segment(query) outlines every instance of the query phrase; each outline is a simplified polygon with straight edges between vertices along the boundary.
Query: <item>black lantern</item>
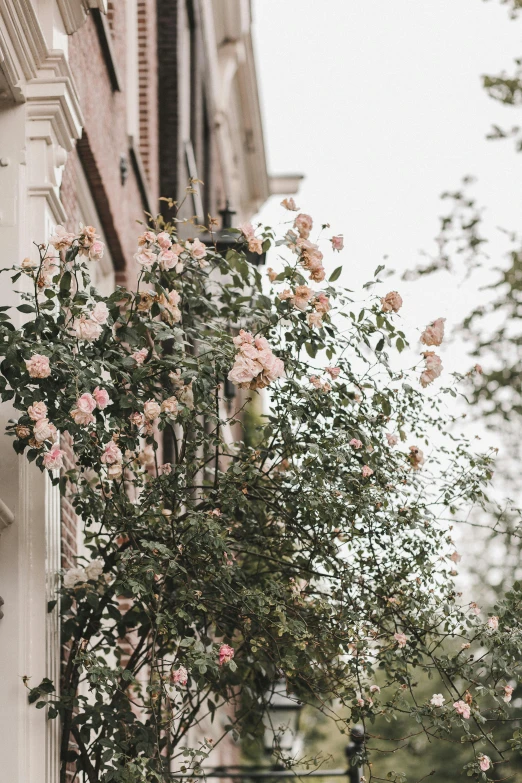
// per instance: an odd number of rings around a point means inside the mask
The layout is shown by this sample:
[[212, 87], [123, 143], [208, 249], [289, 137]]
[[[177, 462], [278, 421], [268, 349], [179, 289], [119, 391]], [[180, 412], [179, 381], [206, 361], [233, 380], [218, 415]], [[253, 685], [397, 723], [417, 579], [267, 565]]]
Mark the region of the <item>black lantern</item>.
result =
[[232, 219], [236, 212], [230, 208], [229, 200], [227, 200], [225, 207], [219, 211], [222, 221], [221, 229], [215, 232], [205, 232], [198, 237], [206, 246], [215, 248], [219, 254], [225, 256], [229, 250], [244, 251], [246, 255], [247, 261], [255, 266], [259, 266], [264, 264], [266, 259], [266, 253], [259, 254], [257, 253], [249, 252], [245, 238], [240, 231], [232, 226]]
[[288, 756], [297, 751], [298, 734], [300, 713], [303, 705], [296, 697], [288, 695], [286, 682], [283, 678], [274, 683], [265, 697], [268, 705], [264, 720], [265, 731], [264, 736], [264, 745], [266, 753], [271, 753], [275, 749]]

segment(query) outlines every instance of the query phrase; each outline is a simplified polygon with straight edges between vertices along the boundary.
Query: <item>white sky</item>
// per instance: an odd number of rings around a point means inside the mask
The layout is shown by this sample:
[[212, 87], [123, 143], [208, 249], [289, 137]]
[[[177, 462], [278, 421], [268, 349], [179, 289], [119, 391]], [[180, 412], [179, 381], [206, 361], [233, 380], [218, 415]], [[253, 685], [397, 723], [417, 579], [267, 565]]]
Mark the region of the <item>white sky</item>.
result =
[[[480, 180], [474, 190], [481, 204], [486, 202], [489, 225], [518, 229], [522, 197], [522, 155], [515, 154], [511, 141], [494, 142], [484, 139], [493, 122], [507, 127], [522, 121], [517, 110], [504, 107], [487, 97], [481, 86], [481, 74], [512, 70], [512, 60], [522, 53], [522, 22], [510, 21], [505, 5], [475, 0], [254, 0], [254, 31], [270, 172], [300, 172], [307, 176], [296, 203], [319, 223], [330, 222], [333, 233], [345, 233], [345, 249], [341, 256], [327, 257], [330, 268], [342, 261], [345, 268], [340, 282], [353, 289], [367, 280], [386, 254], [389, 266], [401, 272], [418, 264], [420, 249], [433, 249], [432, 240], [438, 230], [438, 217], [445, 208], [438, 199], [441, 192], [458, 187], [462, 176], [473, 173]], [[447, 329], [471, 308], [475, 294], [467, 284], [457, 289], [455, 281], [446, 274], [412, 285], [394, 282], [406, 299], [403, 314], [406, 327], [416, 328], [441, 315], [448, 318]], [[272, 198], [261, 212], [261, 220], [273, 224], [283, 218], [278, 199]], [[453, 368], [461, 361], [459, 347], [446, 345], [445, 365]]]

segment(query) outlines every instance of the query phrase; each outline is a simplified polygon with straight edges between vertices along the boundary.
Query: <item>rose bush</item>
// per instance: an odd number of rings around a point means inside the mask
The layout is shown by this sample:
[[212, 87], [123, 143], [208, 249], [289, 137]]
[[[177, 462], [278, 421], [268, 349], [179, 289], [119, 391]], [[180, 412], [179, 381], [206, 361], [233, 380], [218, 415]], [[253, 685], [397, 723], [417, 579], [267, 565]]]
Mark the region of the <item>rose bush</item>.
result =
[[[283, 236], [247, 225], [237, 232], [238, 244], [224, 258], [196, 238], [183, 242], [174, 224], [158, 219], [137, 239], [138, 286], [103, 297], [91, 286], [87, 263], [102, 257], [103, 247], [91, 226], [73, 235], [58, 227], [36, 262], [13, 269], [13, 284], [26, 282], [21, 294], [25, 321], [18, 329], [4, 307], [0, 315], [0, 394], [18, 412], [8, 429], [16, 452], [46, 471], [75, 506], [89, 555], [63, 574], [59, 605], [65, 653], [61, 688], [46, 680], [31, 689], [29, 699], [62, 721], [62, 782], [70, 763], [91, 782], [168, 780], [170, 769], [198, 769], [209, 747], [186, 747], [187, 730], [229, 702], [235, 707], [225, 731], [240, 736], [260, 737], [267, 690], [283, 676], [291, 693], [320, 710], [347, 709], [350, 722], [364, 722], [372, 756], [371, 725], [376, 716], [410, 715], [412, 724], [442, 740], [457, 729], [469, 745], [471, 774], [484, 781], [486, 763], [499, 764], [506, 749], [495, 744], [494, 726], [508, 717], [507, 695], [519, 668], [521, 587], [517, 584], [489, 619], [461, 602], [453, 581], [458, 557], [451, 540], [450, 521], [485, 503], [492, 455], [473, 453], [466, 442], [448, 431], [453, 390], [437, 386], [428, 406], [422, 387], [435, 382], [443, 369], [437, 353], [419, 350], [419, 367], [408, 373], [398, 361], [407, 338], [397, 325], [402, 301], [399, 292], [385, 292], [375, 272], [376, 295], [356, 310], [352, 294], [335, 286], [340, 267], [326, 279], [322, 250], [311, 238], [313, 218], [300, 212]], [[253, 446], [234, 436], [250, 398], [266, 387], [266, 407]], [[436, 674], [446, 691], [419, 703], [414, 698], [419, 670]], [[247, 249], [274, 253], [267, 281], [246, 259]], [[424, 345], [441, 345], [444, 322], [438, 318], [423, 332]], [[342, 236], [325, 241], [331, 251], [342, 251]], [[64, 441], [71, 445], [75, 464], [65, 464]], [[236, 396], [224, 397], [225, 378], [238, 389]], [[292, 198], [284, 206], [298, 211]]]

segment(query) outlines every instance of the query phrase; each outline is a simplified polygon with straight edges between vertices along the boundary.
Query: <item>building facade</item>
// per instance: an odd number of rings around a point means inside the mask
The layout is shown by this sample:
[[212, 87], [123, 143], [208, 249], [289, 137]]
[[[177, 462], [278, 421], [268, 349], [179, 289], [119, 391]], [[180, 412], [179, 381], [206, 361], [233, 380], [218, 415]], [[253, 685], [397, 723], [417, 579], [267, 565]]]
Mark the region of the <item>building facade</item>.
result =
[[[206, 183], [186, 200], [180, 214], [203, 222], [229, 199], [239, 221], [249, 219], [273, 191], [291, 190], [294, 182], [268, 178], [251, 33], [252, 15], [249, 0], [0, 0], [0, 249], [3, 268], [38, 253], [33, 243], [44, 242], [58, 223], [75, 230], [79, 223], [97, 226], [108, 251], [96, 271], [96, 285], [108, 293], [115, 284], [133, 285], [136, 237], [147, 214], [170, 209], [160, 196], [182, 199], [189, 177]], [[56, 721], [46, 722], [44, 713], [27, 704], [26, 677], [31, 685], [47, 677], [59, 682], [60, 654], [58, 612], [46, 610], [55, 593], [59, 569], [71, 565], [80, 544], [77, 520], [43, 474], [14, 454], [9, 438], [0, 435], [0, 592], [3, 602], [0, 631], [0, 779], [14, 783], [58, 783], [59, 736]], [[19, 296], [4, 273], [0, 288], [0, 305], [19, 305]], [[13, 413], [4, 404], [0, 414], [0, 433]]]

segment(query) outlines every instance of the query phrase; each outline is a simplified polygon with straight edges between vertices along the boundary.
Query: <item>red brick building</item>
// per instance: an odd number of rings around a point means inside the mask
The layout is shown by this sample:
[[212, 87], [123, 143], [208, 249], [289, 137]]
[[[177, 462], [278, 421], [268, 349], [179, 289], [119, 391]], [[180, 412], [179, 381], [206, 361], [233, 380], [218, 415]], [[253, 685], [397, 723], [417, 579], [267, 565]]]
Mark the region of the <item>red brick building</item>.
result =
[[[117, 283], [132, 285], [135, 273], [132, 259], [139, 227], [136, 222], [166, 206], [158, 197], [182, 198], [189, 177], [202, 179], [206, 185], [183, 205], [183, 217], [214, 215], [228, 198], [240, 221], [251, 217], [279, 183], [267, 175], [251, 29], [251, 0], [5, 0], [1, 0], [0, 11], [0, 249], [6, 265], [36, 253], [32, 243], [45, 240], [58, 223], [76, 229], [79, 222], [98, 226], [108, 251], [95, 273], [97, 286], [107, 292]], [[11, 783], [57, 783], [58, 737], [56, 722], [47, 723], [42, 712], [28, 706], [22, 677], [58, 679], [60, 662], [59, 623], [56, 611], [47, 612], [47, 602], [54, 597], [60, 564], [69, 565], [81, 544], [78, 525], [66, 501], [63, 505], [46, 477], [13, 453], [9, 438], [0, 436], [0, 594], [5, 602], [0, 627], [0, 778]], [[18, 305], [20, 296], [3, 282], [0, 304]], [[0, 433], [12, 414], [7, 404], [0, 409]]]

